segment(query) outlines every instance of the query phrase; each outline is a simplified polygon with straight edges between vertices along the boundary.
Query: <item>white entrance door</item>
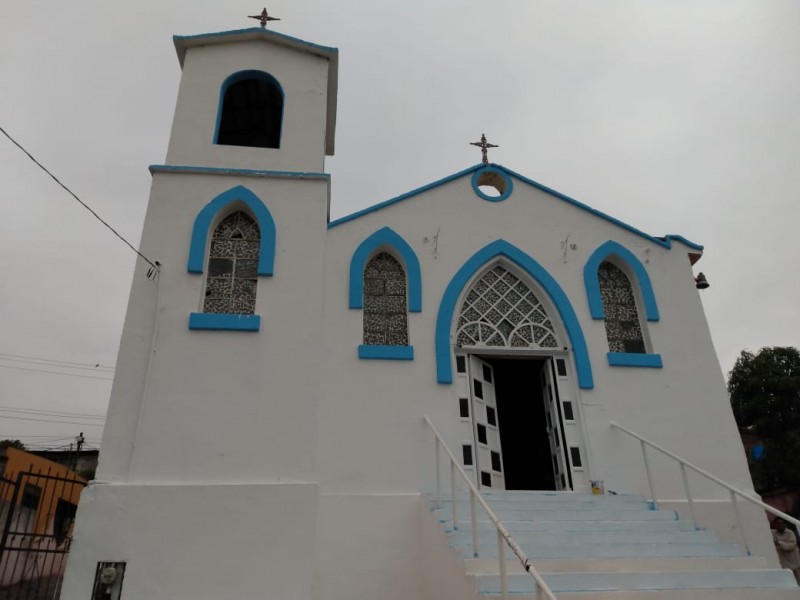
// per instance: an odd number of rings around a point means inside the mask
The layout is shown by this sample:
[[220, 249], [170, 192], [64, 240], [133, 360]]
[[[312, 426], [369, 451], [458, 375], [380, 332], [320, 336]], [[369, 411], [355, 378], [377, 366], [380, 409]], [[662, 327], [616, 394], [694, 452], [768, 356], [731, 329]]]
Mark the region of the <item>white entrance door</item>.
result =
[[470, 393], [471, 397], [475, 445], [477, 478], [479, 487], [498, 489], [505, 489], [499, 427], [499, 420], [496, 401], [494, 372], [490, 364], [470, 354], [469, 363]]
[[571, 473], [565, 457], [565, 449], [564, 430], [559, 403], [559, 399], [553, 371], [552, 359], [548, 359], [542, 367], [540, 376], [543, 398], [545, 405], [546, 429], [549, 441], [551, 463], [554, 475], [556, 490], [567, 490], [572, 489]]

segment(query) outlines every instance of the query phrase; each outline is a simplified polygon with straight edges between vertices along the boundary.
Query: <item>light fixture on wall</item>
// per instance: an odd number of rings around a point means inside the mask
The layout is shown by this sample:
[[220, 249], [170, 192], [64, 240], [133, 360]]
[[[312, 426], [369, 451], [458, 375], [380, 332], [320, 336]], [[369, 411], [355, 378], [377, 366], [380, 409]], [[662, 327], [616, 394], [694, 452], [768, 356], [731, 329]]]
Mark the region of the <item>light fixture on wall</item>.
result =
[[695, 278], [696, 289], [700, 290], [707, 289], [710, 285], [707, 280], [704, 274], [701, 271]]

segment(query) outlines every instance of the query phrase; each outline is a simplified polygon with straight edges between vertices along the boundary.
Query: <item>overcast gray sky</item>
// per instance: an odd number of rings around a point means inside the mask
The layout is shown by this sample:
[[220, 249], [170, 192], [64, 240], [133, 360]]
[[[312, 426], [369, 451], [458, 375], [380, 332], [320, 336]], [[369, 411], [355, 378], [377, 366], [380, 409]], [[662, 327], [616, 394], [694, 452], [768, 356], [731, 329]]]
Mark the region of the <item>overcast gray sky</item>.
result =
[[[341, 50], [336, 155], [325, 164], [332, 177], [332, 218], [340, 217], [480, 162], [479, 151], [468, 145], [483, 133], [500, 146], [491, 159], [655, 235], [678, 233], [707, 246], [697, 270], [705, 272], [712, 286], [701, 293], [723, 371], [728, 372], [740, 351], [770, 345], [800, 345], [798, 218], [800, 107], [800, 3], [793, 0], [528, 0], [437, 0], [306, 2], [276, 0], [267, 9], [280, 19], [274, 30]], [[133, 243], [137, 245], [151, 181], [147, 166], [164, 160], [180, 72], [171, 37], [256, 26], [246, 15], [259, 13], [263, 5], [236, 0], [140, 0], [136, 2], [3, 0], [4, 27], [0, 42], [0, 124]], [[15, 437], [36, 445], [57, 446], [83, 430], [92, 445], [99, 444], [102, 419], [74, 416], [105, 413], [135, 256], [7, 140], [0, 136], [0, 250], [0, 438]], [[84, 369], [59, 369], [51, 362], [18, 357], [36, 357], [91, 365]]]

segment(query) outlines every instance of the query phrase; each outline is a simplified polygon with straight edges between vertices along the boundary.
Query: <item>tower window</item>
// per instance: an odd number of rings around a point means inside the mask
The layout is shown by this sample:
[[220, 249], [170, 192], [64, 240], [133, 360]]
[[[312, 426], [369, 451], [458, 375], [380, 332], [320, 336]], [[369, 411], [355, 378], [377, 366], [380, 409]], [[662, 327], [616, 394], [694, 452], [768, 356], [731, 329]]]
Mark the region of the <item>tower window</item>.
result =
[[217, 226], [212, 236], [208, 265], [208, 275], [203, 312], [210, 313], [235, 314], [254, 314], [255, 308], [260, 242], [260, 231], [257, 223], [242, 210], [226, 216]]
[[247, 71], [230, 76], [223, 85], [223, 91], [221, 103], [216, 143], [222, 145], [268, 148], [279, 148], [280, 144], [283, 110], [283, 93], [277, 82], [268, 74], [256, 71]]

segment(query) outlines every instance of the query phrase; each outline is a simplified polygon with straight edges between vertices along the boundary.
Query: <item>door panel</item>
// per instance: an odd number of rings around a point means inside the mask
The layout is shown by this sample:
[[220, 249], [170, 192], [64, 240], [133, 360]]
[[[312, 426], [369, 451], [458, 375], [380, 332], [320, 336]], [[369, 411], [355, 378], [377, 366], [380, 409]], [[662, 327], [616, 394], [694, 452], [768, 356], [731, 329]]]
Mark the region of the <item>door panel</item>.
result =
[[503, 473], [502, 452], [500, 440], [499, 418], [497, 408], [493, 369], [490, 364], [470, 354], [469, 359], [469, 373], [475, 443], [475, 459], [478, 476], [479, 487], [498, 489], [505, 489], [505, 482]]
[[564, 449], [565, 443], [559, 404], [552, 364], [552, 359], [548, 359], [541, 369], [540, 378], [543, 399], [545, 406], [547, 433], [550, 449], [550, 453], [555, 482], [555, 490], [571, 490], [571, 475], [568, 471], [569, 467], [566, 461]]

